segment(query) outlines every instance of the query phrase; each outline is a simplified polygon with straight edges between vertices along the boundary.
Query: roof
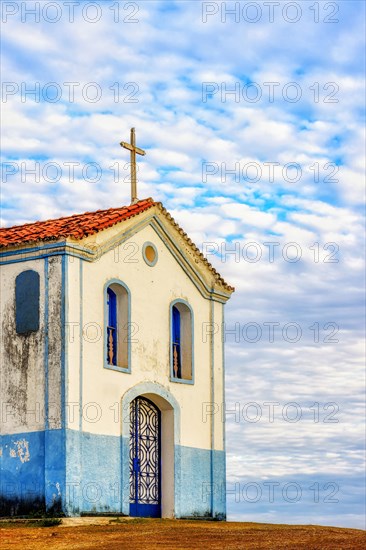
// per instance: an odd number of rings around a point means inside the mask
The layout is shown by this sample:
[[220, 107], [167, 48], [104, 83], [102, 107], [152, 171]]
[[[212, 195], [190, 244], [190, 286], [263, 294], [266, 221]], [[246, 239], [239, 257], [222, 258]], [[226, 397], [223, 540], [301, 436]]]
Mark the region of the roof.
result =
[[113, 226], [123, 221], [131, 218], [155, 206], [175, 228], [193, 251], [214, 275], [216, 281], [224, 286], [228, 292], [236, 290], [228, 284], [208, 261], [189, 237], [173, 218], [160, 202], [155, 202], [151, 197], [137, 202], [133, 205], [96, 211], [43, 221], [39, 221], [22, 225], [5, 228], [0, 228], [0, 250], [8, 247], [45, 241], [50, 241], [70, 237], [79, 240]]
[[14, 245], [59, 239], [69, 237], [80, 239], [98, 232], [130, 218], [150, 208], [156, 203], [150, 198], [138, 202], [132, 205], [119, 208], [113, 208], [105, 210], [100, 210], [54, 219], [5, 228], [0, 228], [0, 248]]

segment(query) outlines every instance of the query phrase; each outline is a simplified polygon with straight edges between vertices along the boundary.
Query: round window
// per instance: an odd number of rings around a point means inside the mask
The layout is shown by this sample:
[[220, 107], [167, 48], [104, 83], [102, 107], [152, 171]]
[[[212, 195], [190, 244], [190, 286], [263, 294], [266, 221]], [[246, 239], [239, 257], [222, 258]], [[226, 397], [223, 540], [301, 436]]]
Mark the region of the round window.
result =
[[142, 252], [144, 260], [149, 266], [154, 266], [156, 263], [158, 258], [158, 254], [157, 249], [154, 244], [150, 242], [146, 242], [143, 247], [143, 251]]

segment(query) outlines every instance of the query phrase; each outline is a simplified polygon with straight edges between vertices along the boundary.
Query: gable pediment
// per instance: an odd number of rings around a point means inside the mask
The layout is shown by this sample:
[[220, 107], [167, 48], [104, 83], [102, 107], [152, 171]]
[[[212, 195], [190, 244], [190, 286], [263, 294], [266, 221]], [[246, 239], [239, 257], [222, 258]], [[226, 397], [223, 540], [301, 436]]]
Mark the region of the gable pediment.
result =
[[125, 243], [147, 227], [151, 227], [169, 252], [195, 285], [204, 297], [209, 298], [211, 297], [221, 302], [226, 302], [229, 298], [234, 289], [228, 285], [206, 259], [186, 234], [178, 225], [167, 211], [158, 203], [154, 207], [134, 218], [120, 223], [95, 235], [78, 242], [78, 246], [82, 245], [83, 250], [82, 255], [86, 260], [93, 261], [109, 251], [114, 249]]

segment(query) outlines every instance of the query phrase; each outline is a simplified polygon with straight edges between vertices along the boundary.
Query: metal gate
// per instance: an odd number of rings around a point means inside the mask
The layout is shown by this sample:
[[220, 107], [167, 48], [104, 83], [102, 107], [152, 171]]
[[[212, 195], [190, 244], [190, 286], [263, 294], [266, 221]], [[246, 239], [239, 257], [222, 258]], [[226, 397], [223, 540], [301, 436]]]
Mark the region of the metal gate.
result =
[[160, 411], [152, 402], [145, 398], [138, 397], [131, 402], [130, 411], [130, 515], [137, 517], [161, 517], [160, 450]]

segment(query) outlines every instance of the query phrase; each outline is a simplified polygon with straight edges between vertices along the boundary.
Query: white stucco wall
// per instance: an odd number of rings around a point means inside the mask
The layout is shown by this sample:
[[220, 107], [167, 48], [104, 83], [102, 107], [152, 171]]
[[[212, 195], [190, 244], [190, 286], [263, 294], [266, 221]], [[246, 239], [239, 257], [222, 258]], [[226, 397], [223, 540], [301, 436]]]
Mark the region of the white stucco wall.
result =
[[[77, 403], [81, 394], [83, 403], [82, 426], [83, 430], [94, 434], [121, 435], [120, 408], [121, 397], [127, 389], [141, 382], [148, 381], [157, 383], [169, 390], [181, 406], [181, 445], [207, 449], [211, 448], [211, 429], [210, 419], [202, 420], [203, 404], [211, 401], [211, 358], [214, 357], [214, 399], [221, 405], [223, 398], [222, 345], [220, 332], [216, 335], [212, 349], [210, 338], [203, 342], [202, 335], [202, 324], [211, 320], [211, 301], [203, 297], [152, 227], [146, 226], [119, 247], [104, 254], [95, 263], [72, 258], [68, 260], [67, 273], [67, 322], [73, 333], [67, 340], [67, 402]], [[131, 295], [131, 321], [136, 329], [131, 346], [131, 374], [119, 372], [104, 368], [104, 286], [112, 279], [120, 280], [129, 288]], [[183, 299], [191, 305], [194, 315], [194, 385], [170, 382], [170, 323], [169, 319], [170, 303], [176, 299]], [[159, 257], [155, 266], [151, 267], [144, 262], [142, 255], [143, 243], [151, 241], [157, 248]], [[215, 415], [215, 428], [214, 447], [219, 450], [223, 448], [223, 428], [220, 415]], [[69, 416], [68, 427], [79, 430], [79, 416], [77, 406], [72, 406], [74, 414]], [[214, 321], [221, 324], [223, 304], [213, 301]], [[117, 228], [98, 234], [96, 242], [103, 243], [102, 234], [117, 234]], [[80, 291], [82, 287], [82, 307], [80, 303]]]

